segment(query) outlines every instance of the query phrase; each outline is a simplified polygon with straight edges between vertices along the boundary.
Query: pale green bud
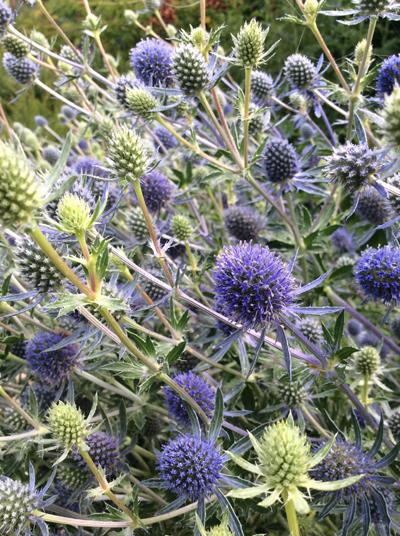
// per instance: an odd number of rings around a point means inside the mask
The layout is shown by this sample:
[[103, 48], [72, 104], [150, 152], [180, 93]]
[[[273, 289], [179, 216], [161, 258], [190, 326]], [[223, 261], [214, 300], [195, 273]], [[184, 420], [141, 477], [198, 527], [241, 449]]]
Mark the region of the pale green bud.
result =
[[89, 432], [87, 428], [86, 422], [81, 410], [70, 404], [60, 401], [57, 403], [53, 403], [49, 411], [48, 420], [49, 427], [52, 434], [57, 441], [67, 449], [70, 449], [74, 446], [78, 446], [82, 445]]
[[[354, 58], [355, 64], [359, 66], [361, 63], [365, 53], [367, 45], [367, 41], [365, 38], [359, 42], [356, 46], [354, 53]], [[366, 63], [366, 67], [368, 67], [371, 61], [372, 53], [372, 45], [370, 45], [367, 56]]]
[[77, 195], [66, 192], [58, 204], [57, 212], [62, 228], [66, 232], [72, 234], [78, 234], [87, 230], [91, 227], [91, 212], [90, 207], [86, 201]]

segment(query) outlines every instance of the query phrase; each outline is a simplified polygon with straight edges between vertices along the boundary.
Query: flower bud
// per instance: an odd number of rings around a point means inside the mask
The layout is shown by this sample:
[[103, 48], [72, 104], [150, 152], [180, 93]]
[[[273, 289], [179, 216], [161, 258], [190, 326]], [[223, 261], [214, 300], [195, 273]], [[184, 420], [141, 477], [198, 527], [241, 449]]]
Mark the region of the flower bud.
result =
[[77, 195], [66, 192], [58, 204], [57, 212], [61, 225], [64, 231], [71, 234], [77, 234], [89, 229], [91, 225], [91, 214], [90, 207], [86, 201]]
[[[354, 53], [354, 60], [356, 64], [356, 65], [360, 66], [365, 53], [367, 45], [367, 40], [364, 38], [357, 44]], [[366, 61], [366, 67], [368, 67], [371, 61], [372, 53], [372, 49], [373, 51], [372, 45], [370, 45], [368, 51]]]
[[100, 18], [93, 14], [93, 13], [89, 13], [83, 22], [83, 25], [84, 29], [94, 32], [98, 31], [100, 27]]
[[309, 17], [313, 18], [317, 15], [319, 6], [319, 1], [317, 0], [306, 0], [304, 4], [304, 12], [307, 17]]
[[158, 101], [150, 92], [143, 88], [127, 88], [126, 92], [125, 97], [127, 104], [127, 108], [135, 115], [140, 117], [149, 119], [153, 115], [152, 111], [158, 106]]
[[355, 361], [355, 368], [358, 373], [364, 376], [373, 376], [378, 370], [381, 362], [380, 355], [377, 349], [373, 347], [369, 346], [365, 346], [360, 350], [352, 355]]
[[30, 486], [5, 476], [0, 476], [0, 531], [3, 536], [14, 536], [18, 534], [30, 534], [29, 527], [33, 511], [38, 508], [40, 502], [37, 494], [35, 490], [30, 488]]
[[196, 27], [198, 28], [193, 28], [190, 34], [190, 38], [193, 45], [196, 47], [201, 51], [205, 48], [208, 42], [208, 33], [201, 27]]
[[12, 53], [6, 52], [3, 57], [3, 65], [7, 73], [16, 81], [20, 84], [24, 85], [32, 82], [37, 75], [39, 70], [39, 66], [30, 59], [25, 57], [19, 58], [15, 57]]
[[67, 449], [69, 449], [75, 446], [79, 446], [83, 444], [84, 440], [88, 434], [88, 431], [84, 416], [81, 411], [71, 404], [60, 401], [53, 404], [49, 411], [48, 421], [51, 432], [55, 439]]
[[21, 58], [25, 56], [29, 53], [29, 45], [17, 37], [11, 34], [4, 37], [1, 43], [5, 50], [10, 53], [17, 58]]
[[400, 87], [394, 87], [393, 92], [385, 98], [384, 108], [382, 113], [383, 117], [383, 133], [386, 140], [389, 144], [397, 148], [400, 148]]
[[172, 224], [172, 230], [173, 234], [177, 240], [182, 241], [186, 241], [191, 237], [193, 230], [191, 225], [188, 219], [184, 216], [179, 214], [173, 217]]
[[126, 216], [128, 226], [129, 230], [134, 236], [140, 242], [144, 241], [148, 239], [148, 231], [142, 210], [138, 207], [133, 207], [135, 208], [130, 209]]
[[264, 45], [267, 33], [255, 19], [251, 19], [250, 23], [246, 22], [240, 29], [239, 34], [234, 39], [234, 55], [240, 65], [246, 68], [255, 67], [259, 65], [262, 61], [264, 56]]
[[126, 126], [115, 128], [110, 138], [109, 145], [109, 158], [115, 173], [123, 182], [132, 182], [137, 180], [146, 173], [148, 165], [148, 155], [141, 138]]
[[187, 95], [193, 95], [200, 92], [206, 88], [210, 81], [207, 64], [199, 50], [191, 44], [183, 44], [177, 48], [173, 57], [173, 72], [182, 91]]

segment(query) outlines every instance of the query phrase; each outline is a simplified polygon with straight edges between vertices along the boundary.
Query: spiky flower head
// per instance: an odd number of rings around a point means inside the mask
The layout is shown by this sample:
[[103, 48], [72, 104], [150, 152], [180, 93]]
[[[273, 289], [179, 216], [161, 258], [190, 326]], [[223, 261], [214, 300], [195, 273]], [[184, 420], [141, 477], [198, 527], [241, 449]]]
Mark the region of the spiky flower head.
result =
[[0, 224], [7, 226], [12, 226], [22, 224], [32, 220], [34, 213], [41, 205], [41, 198], [38, 185], [26, 159], [7, 144], [0, 142]]
[[29, 526], [34, 519], [33, 511], [39, 507], [40, 503], [40, 498], [34, 488], [27, 484], [22, 483], [5, 476], [0, 476], [0, 531], [3, 536], [13, 536], [25, 534], [30, 534]]
[[162, 208], [168, 205], [171, 200], [174, 190], [174, 185], [165, 175], [155, 170], [145, 175], [141, 178], [141, 186], [146, 205], [149, 210], [153, 212], [157, 212]]
[[37, 75], [39, 70], [39, 66], [30, 59], [26, 57], [18, 58], [9, 52], [5, 52], [3, 58], [3, 65], [7, 73], [16, 81], [20, 84], [23, 85], [30, 83]]
[[198, 360], [195, 356], [187, 355], [186, 354], [182, 356], [174, 363], [174, 366], [177, 371], [186, 373], [193, 370], [198, 364]]
[[396, 55], [392, 55], [385, 59], [380, 68], [377, 76], [376, 83], [376, 87], [377, 93], [381, 98], [392, 93], [395, 86], [400, 84], [400, 54]]
[[356, 319], [350, 319], [347, 325], [347, 329], [351, 336], [355, 337], [361, 334], [363, 327]]
[[382, 112], [383, 124], [382, 130], [386, 141], [388, 144], [398, 149], [400, 146], [400, 87], [396, 86], [390, 95], [385, 97], [384, 107]]
[[74, 171], [83, 177], [95, 179], [108, 178], [110, 174], [108, 169], [104, 165], [103, 163], [95, 158], [85, 156], [78, 159], [74, 165]]
[[175, 238], [180, 241], [184, 241], [189, 240], [192, 235], [193, 231], [192, 225], [188, 219], [182, 215], [178, 214], [173, 217], [171, 224], [172, 231]]
[[[398, 173], [388, 178], [386, 182], [392, 186], [397, 187], [400, 191], [400, 173]], [[390, 196], [390, 202], [394, 209], [399, 213], [400, 213], [400, 196], [392, 194]]]
[[206, 533], [207, 536], [233, 536], [233, 534], [229, 529], [228, 524], [226, 521], [221, 524], [213, 527], [209, 530]]
[[362, 216], [362, 218], [371, 223], [376, 225], [380, 225], [389, 220], [393, 215], [392, 207], [389, 201], [381, 195], [379, 193], [373, 186], [367, 186], [360, 191], [357, 208], [357, 212]]
[[126, 96], [127, 90], [137, 88], [137, 83], [133, 76], [129, 74], [120, 76], [115, 83], [115, 95], [117, 100], [123, 107], [128, 109], [129, 105]]
[[199, 50], [191, 44], [181, 44], [175, 51], [173, 57], [173, 72], [179, 86], [183, 93], [190, 96], [199, 93], [207, 87], [210, 81], [210, 78], [207, 63]]
[[8, 25], [12, 22], [13, 18], [13, 13], [10, 7], [2, 0], [0, 0], [0, 36], [4, 33]]
[[25, 356], [33, 371], [43, 383], [58, 385], [60, 382], [69, 377], [78, 362], [79, 345], [73, 344], [68, 344], [52, 351], [52, 347], [60, 345], [65, 337], [59, 333], [47, 332], [37, 332], [33, 338], [29, 340], [26, 346]]
[[369, 346], [365, 346], [353, 355], [355, 369], [360, 375], [372, 377], [379, 369], [381, 361], [380, 355], [376, 348]]
[[44, 159], [52, 165], [55, 165], [59, 158], [61, 153], [59, 149], [57, 147], [50, 145], [51, 146], [46, 146], [43, 150], [42, 155]]
[[346, 144], [335, 148], [332, 155], [327, 158], [326, 165], [326, 174], [334, 181], [340, 182], [347, 188], [352, 191], [357, 190], [368, 184], [374, 174], [380, 170], [379, 156], [377, 151], [369, 149], [367, 143], [354, 144], [347, 142]]
[[127, 103], [127, 108], [135, 115], [142, 118], [146, 119], [150, 119], [154, 114], [153, 110], [157, 108], [159, 104], [157, 100], [148, 90], [143, 87], [126, 88], [125, 98]]
[[251, 136], [258, 137], [264, 132], [265, 128], [264, 118], [264, 114], [263, 110], [259, 108], [251, 102], [250, 108], [249, 125], [249, 132]]
[[336, 268], [339, 268], [351, 266], [355, 265], [356, 259], [350, 255], [346, 254], [344, 254], [339, 257], [336, 262], [335, 265]]
[[302, 88], [309, 86], [316, 76], [316, 68], [312, 61], [307, 56], [297, 53], [289, 56], [286, 60], [284, 66], [284, 75], [293, 87]]
[[109, 141], [108, 156], [111, 162], [114, 171], [121, 181], [126, 182], [133, 182], [137, 180], [146, 173], [149, 161], [147, 152], [140, 137], [127, 127], [124, 126], [114, 129]]
[[57, 441], [68, 450], [75, 446], [82, 446], [88, 434], [87, 424], [81, 410], [70, 404], [59, 401], [51, 406], [48, 416], [48, 422], [51, 433]]
[[71, 496], [78, 490], [84, 486], [88, 479], [88, 474], [79, 467], [72, 467], [68, 465], [60, 464], [57, 467], [57, 471], [55, 485], [57, 496], [57, 502], [63, 506], [69, 506], [71, 509]]
[[226, 228], [229, 234], [238, 240], [249, 241], [256, 239], [261, 229], [261, 222], [259, 217], [253, 210], [247, 207], [235, 206], [228, 209], [224, 212], [224, 219]]
[[30, 287], [41, 293], [47, 293], [55, 290], [61, 286], [63, 281], [63, 276], [44, 253], [38, 245], [28, 236], [24, 236], [17, 240], [16, 257], [16, 263], [23, 280], [27, 282]]
[[268, 32], [262, 29], [261, 24], [254, 19], [249, 22], [245, 22], [240, 29], [237, 36], [233, 36], [234, 48], [234, 56], [238, 64], [246, 68], [257, 67], [263, 60], [265, 56], [264, 48], [266, 37]]
[[88, 230], [91, 226], [91, 211], [90, 206], [81, 196], [67, 192], [62, 197], [58, 204], [57, 210], [57, 214], [61, 224], [63, 231], [72, 234], [78, 234]]
[[307, 392], [305, 388], [298, 382], [293, 382], [281, 381], [278, 385], [277, 389], [279, 398], [284, 404], [290, 408], [294, 408], [298, 407], [306, 400], [307, 396]]
[[[86, 444], [90, 455], [96, 466], [102, 468], [107, 476], [115, 475], [118, 467], [120, 455], [119, 444], [118, 440], [114, 437], [104, 432], [98, 431], [91, 434], [86, 438]], [[74, 449], [73, 454], [73, 458], [77, 463], [80, 468], [88, 470], [86, 463], [78, 452]]]
[[400, 440], [400, 411], [395, 411], [389, 418], [387, 422], [389, 428], [392, 433], [394, 438], [398, 441]]
[[152, 301], [157, 302], [158, 302], [164, 298], [168, 295], [168, 292], [151, 281], [150, 280], [145, 282], [143, 289], [146, 294], [150, 297]]
[[268, 100], [272, 95], [274, 86], [274, 82], [272, 77], [268, 73], [258, 70], [254, 70], [251, 75], [251, 90], [253, 99], [255, 103], [262, 106], [266, 104]]
[[160, 39], [147, 38], [141, 41], [133, 48], [130, 51], [130, 64], [138, 80], [148, 86], [160, 86], [164, 87], [171, 86], [173, 82], [172, 71], [172, 63], [173, 47]]
[[323, 333], [322, 329], [321, 324], [317, 319], [310, 317], [305, 317], [299, 321], [298, 326], [303, 335], [313, 343], [320, 343], [323, 339]]
[[218, 258], [214, 272], [216, 303], [219, 310], [234, 320], [242, 323], [246, 326], [256, 326], [274, 321], [293, 303], [295, 282], [293, 277], [279, 256], [271, 251], [268, 247], [263, 247], [257, 244], [244, 243], [238, 245], [224, 248]]
[[[354, 60], [356, 64], [358, 67], [362, 63], [364, 56], [366, 52], [367, 43], [367, 39], [365, 38], [360, 41], [357, 44], [355, 48], [354, 55]], [[369, 66], [371, 61], [372, 55], [372, 45], [370, 45], [367, 54], [365, 63], [367, 68]]]
[[[173, 378], [175, 382], [187, 392], [205, 413], [208, 417], [212, 416], [214, 410], [215, 398], [215, 394], [213, 388], [200, 376], [190, 371], [189, 372], [179, 374]], [[175, 418], [177, 422], [184, 426], [190, 425], [190, 420], [186, 404], [170, 387], [165, 387], [164, 392], [166, 399], [166, 403], [169, 413]]]
[[10, 53], [16, 58], [22, 58], [26, 56], [29, 52], [29, 45], [16, 36], [9, 34], [4, 37], [1, 41], [1, 43], [5, 50]]
[[392, 0], [354, 0], [355, 5], [357, 6], [361, 14], [370, 16], [374, 16], [379, 15], [385, 12], [385, 10], [389, 8], [392, 3]]
[[354, 251], [354, 238], [352, 234], [344, 227], [340, 227], [334, 231], [334, 232], [331, 236], [332, 245], [337, 252], [341, 253]]
[[400, 299], [400, 249], [392, 246], [386, 246], [378, 248], [371, 248], [365, 251], [357, 263], [355, 270], [355, 274], [356, 280], [366, 295], [374, 300], [380, 300], [386, 303], [392, 302], [397, 303]]
[[154, 132], [155, 138], [154, 142], [158, 150], [162, 153], [171, 149], [176, 148], [179, 144], [175, 137], [165, 128], [160, 126], [155, 128]]
[[220, 472], [223, 466], [223, 457], [217, 448], [212, 442], [196, 436], [188, 435], [183, 435], [165, 444], [158, 456], [158, 470], [161, 478], [164, 482], [165, 487], [173, 492], [190, 500], [194, 501], [212, 494], [221, 476]]
[[148, 231], [145, 219], [142, 210], [138, 207], [133, 207], [128, 210], [126, 214], [126, 219], [129, 230], [134, 236], [138, 241], [143, 241], [148, 239]]
[[277, 139], [269, 141], [266, 145], [263, 155], [263, 165], [266, 177], [269, 181], [276, 183], [282, 183], [293, 178], [299, 170], [298, 156], [294, 147], [294, 146], [284, 139]]

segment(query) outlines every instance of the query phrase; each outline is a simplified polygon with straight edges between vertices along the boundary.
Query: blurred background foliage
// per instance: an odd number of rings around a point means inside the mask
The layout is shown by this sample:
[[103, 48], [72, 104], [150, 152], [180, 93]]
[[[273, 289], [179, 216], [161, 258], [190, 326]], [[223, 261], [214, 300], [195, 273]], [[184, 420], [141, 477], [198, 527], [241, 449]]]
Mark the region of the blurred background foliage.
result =
[[[228, 52], [231, 46], [231, 34], [235, 34], [243, 22], [254, 17], [271, 27], [268, 42], [280, 41], [275, 54], [265, 67], [274, 77], [278, 75], [285, 59], [288, 55], [299, 50], [315, 60], [319, 58], [321, 52], [313, 37], [307, 29], [279, 19], [289, 12], [294, 13], [293, 0], [208, 0], [208, 27], [225, 26], [221, 44]], [[126, 0], [91, 0], [90, 4], [95, 14], [102, 17], [102, 21], [107, 27], [102, 37], [106, 50], [117, 59], [119, 72], [123, 73], [129, 70], [129, 49], [143, 37], [143, 32], [133, 24], [128, 24], [124, 16], [124, 11], [128, 9], [135, 11], [143, 9], [143, 3]], [[11, 120], [21, 122], [29, 127], [33, 127], [33, 117], [38, 114], [51, 118], [52, 114], [57, 114], [60, 105], [35, 87], [24, 91], [1, 70], [0, 98]], [[318, 18], [321, 31], [338, 61], [351, 55], [357, 42], [365, 36], [366, 25], [351, 27], [339, 24], [332, 18], [322, 17]], [[79, 45], [82, 38], [82, 22], [85, 16], [81, 0], [46, 0], [46, 7], [74, 43]], [[165, 0], [162, 12], [164, 20], [180, 29], [198, 25], [198, 2], [187, 0]], [[53, 29], [43, 16], [38, 7], [25, 6], [20, 9], [15, 26], [27, 35], [34, 29], [43, 33], [53, 45], [56, 51], [62, 44], [60, 38], [55, 38]], [[400, 23], [390, 23], [383, 21], [379, 25], [374, 42], [374, 51], [378, 58], [399, 52], [399, 36]], [[149, 24], [162, 36], [166, 36], [156, 18], [147, 13], [140, 17], [140, 22], [145, 26]], [[329, 0], [326, 5], [331, 9], [342, 7], [349, 7], [350, 0], [335, 1]], [[50, 74], [42, 72], [42, 79], [46, 80]], [[14, 8], [17, 0], [11, 0], [11, 4]]]

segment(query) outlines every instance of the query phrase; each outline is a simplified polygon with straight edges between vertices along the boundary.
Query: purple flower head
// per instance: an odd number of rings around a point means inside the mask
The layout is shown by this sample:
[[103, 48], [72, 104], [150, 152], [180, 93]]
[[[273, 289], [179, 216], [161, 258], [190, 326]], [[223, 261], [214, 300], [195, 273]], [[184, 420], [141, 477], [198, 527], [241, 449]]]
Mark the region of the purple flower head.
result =
[[156, 212], [168, 204], [172, 196], [174, 189], [173, 183], [163, 174], [157, 171], [152, 171], [141, 178], [141, 185], [144, 198], [149, 211]]
[[221, 475], [220, 472], [223, 466], [223, 458], [220, 452], [212, 442], [192, 435], [184, 435], [172, 440], [165, 444], [158, 456], [158, 470], [166, 488], [193, 501], [212, 494]]
[[[49, 385], [45, 383], [35, 382], [30, 386], [34, 393], [40, 410], [46, 412], [50, 407], [59, 397], [59, 388], [53, 385]], [[21, 397], [21, 401], [24, 406], [29, 406], [30, 401], [29, 394], [29, 390], [27, 389], [23, 391]]]
[[171, 46], [159, 39], [148, 38], [141, 41], [133, 48], [130, 51], [130, 62], [137, 78], [146, 85], [153, 86], [161, 86], [166, 87], [172, 85], [172, 58], [173, 50]]
[[2, 0], [0, 0], [0, 35], [2, 35], [5, 30], [6, 26], [11, 22], [12, 22], [13, 17], [13, 13], [10, 7]]
[[82, 157], [75, 163], [74, 167], [74, 171], [79, 174], [91, 178], [109, 178], [109, 172], [106, 168], [103, 163], [96, 159], [91, 157]]
[[355, 274], [356, 280], [363, 290], [366, 295], [374, 300], [380, 300], [386, 303], [392, 302], [396, 303], [400, 301], [400, 249], [392, 246], [385, 246], [378, 248], [371, 248], [365, 251], [359, 260], [355, 268]]
[[299, 170], [299, 160], [295, 148], [286, 139], [276, 139], [268, 142], [265, 148], [263, 156], [264, 168], [265, 173], [268, 180], [275, 183], [282, 183], [293, 178]]
[[340, 253], [350, 252], [354, 252], [354, 237], [346, 228], [342, 227], [336, 230], [331, 236], [332, 246], [333, 244], [334, 249]]
[[35, 124], [39, 127], [46, 127], [48, 124], [48, 120], [44, 117], [40, 115], [36, 115], [34, 118]]
[[156, 138], [154, 141], [156, 147], [160, 153], [163, 153], [178, 146], [178, 142], [174, 136], [165, 128], [159, 125], [154, 131]]
[[21, 58], [17, 58], [12, 54], [6, 51], [3, 56], [3, 64], [4, 68], [9, 75], [16, 81], [20, 84], [24, 85], [29, 83], [35, 78], [39, 71], [39, 66], [30, 59], [26, 57]]
[[[87, 436], [86, 443], [89, 448], [89, 453], [97, 467], [101, 467], [108, 476], [113, 475], [116, 473], [118, 467], [120, 454], [118, 440], [114, 437], [106, 433], [99, 431]], [[73, 451], [73, 458], [82, 469], [87, 469], [87, 465], [81, 456], [78, 451]]]
[[[213, 415], [214, 408], [215, 393], [211, 386], [200, 376], [190, 371], [189, 372], [179, 374], [173, 378], [175, 382], [187, 392], [205, 413], [209, 418]], [[170, 387], [165, 387], [164, 391], [166, 398], [166, 405], [170, 414], [175, 418], [177, 422], [184, 426], [190, 425], [190, 420], [186, 404]]]
[[390, 95], [392, 92], [396, 84], [400, 84], [400, 54], [398, 55], [392, 55], [385, 59], [380, 68], [377, 77], [376, 82], [376, 86], [377, 94], [382, 98], [386, 95]]
[[214, 270], [215, 290], [217, 310], [221, 311], [234, 320], [248, 326], [256, 326], [274, 321], [294, 302], [295, 280], [279, 256], [266, 247], [249, 243], [241, 243], [235, 246], [224, 248], [217, 260], [216, 269]]
[[59, 333], [43, 332], [39, 332], [26, 344], [26, 358], [33, 371], [38, 377], [41, 382], [53, 385], [58, 385], [63, 380], [69, 377], [73, 369], [78, 364], [78, 357], [79, 347], [75, 344], [68, 344], [60, 348], [51, 351], [52, 347], [60, 344], [65, 337]]
[[250, 241], [257, 238], [262, 226], [261, 220], [255, 210], [249, 207], [235, 206], [229, 208], [224, 212], [225, 226], [231, 236], [232, 236], [239, 240]]

